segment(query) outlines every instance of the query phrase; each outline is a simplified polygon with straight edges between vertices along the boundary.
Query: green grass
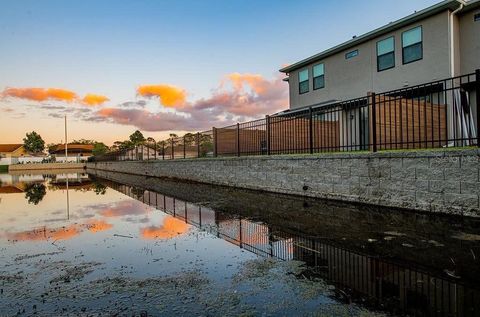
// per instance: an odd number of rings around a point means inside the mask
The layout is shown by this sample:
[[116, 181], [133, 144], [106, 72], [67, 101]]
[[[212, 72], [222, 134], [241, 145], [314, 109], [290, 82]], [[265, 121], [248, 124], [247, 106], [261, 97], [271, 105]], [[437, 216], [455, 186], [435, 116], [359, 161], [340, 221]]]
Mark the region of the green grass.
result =
[[442, 148], [444, 147], [438, 148], [428, 148], [408, 149], [401, 149], [381, 150], [377, 151], [383, 153], [402, 152], [412, 152], [433, 151], [439, 151], [437, 152], [444, 151], [449, 151], [470, 150], [474, 150], [479, 148], [475, 146], [464, 146], [462, 147], [448, 147]]
[[8, 173], [8, 165], [0, 165], [0, 173]]

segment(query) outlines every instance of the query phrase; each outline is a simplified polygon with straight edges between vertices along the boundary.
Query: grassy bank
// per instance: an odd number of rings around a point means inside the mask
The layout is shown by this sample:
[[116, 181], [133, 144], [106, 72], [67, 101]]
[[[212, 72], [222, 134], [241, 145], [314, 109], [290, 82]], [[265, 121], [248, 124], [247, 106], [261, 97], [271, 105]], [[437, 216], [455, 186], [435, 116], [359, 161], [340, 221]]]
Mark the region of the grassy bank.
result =
[[0, 173], [7, 173], [8, 171], [8, 165], [0, 165]]

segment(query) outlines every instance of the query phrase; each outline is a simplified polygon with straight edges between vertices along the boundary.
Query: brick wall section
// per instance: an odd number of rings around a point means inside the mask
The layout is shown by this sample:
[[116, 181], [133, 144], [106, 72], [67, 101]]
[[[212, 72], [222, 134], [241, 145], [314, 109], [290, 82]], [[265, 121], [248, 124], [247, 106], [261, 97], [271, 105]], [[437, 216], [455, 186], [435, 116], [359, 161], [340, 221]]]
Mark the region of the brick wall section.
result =
[[231, 158], [193, 159], [169, 161], [131, 162], [109, 162], [87, 163], [88, 169], [107, 170], [142, 175], [175, 178], [207, 183], [290, 194], [405, 208], [424, 211], [475, 216], [480, 216], [479, 201], [480, 190], [479, 167], [480, 150], [462, 150], [375, 153], [332, 154], [299, 156], [266, 156]]

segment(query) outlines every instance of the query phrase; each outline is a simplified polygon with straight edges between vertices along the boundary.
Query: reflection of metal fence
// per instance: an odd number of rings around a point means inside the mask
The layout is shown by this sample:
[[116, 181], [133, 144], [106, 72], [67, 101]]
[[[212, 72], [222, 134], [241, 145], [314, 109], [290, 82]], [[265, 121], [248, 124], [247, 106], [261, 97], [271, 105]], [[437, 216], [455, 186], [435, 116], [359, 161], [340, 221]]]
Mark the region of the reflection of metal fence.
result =
[[[310, 153], [345, 151], [408, 149], [470, 146], [475, 145], [480, 146], [480, 111], [477, 111], [480, 103], [480, 69], [475, 73], [377, 94], [371, 93], [366, 96], [347, 101], [334, 102], [296, 110], [290, 110], [261, 119], [220, 128], [214, 128], [210, 131], [186, 134], [182, 137], [172, 137], [155, 145], [155, 159], [195, 158], [202, 157]], [[138, 160], [153, 159], [150, 155], [145, 156], [144, 145], [140, 145], [141, 156], [135, 155], [139, 148], [111, 153], [95, 157], [95, 161], [122, 160]]]
[[226, 213], [217, 211], [158, 193], [109, 181], [108, 186], [135, 199], [195, 226], [241, 248], [261, 256], [277, 258], [283, 260], [298, 260], [306, 263], [313, 274], [326, 280], [347, 291], [350, 298], [384, 307], [387, 310], [414, 316], [478, 316], [480, 312], [480, 289], [473, 283], [468, 285], [456, 278], [435, 270], [429, 271], [424, 268], [374, 256], [337, 246], [330, 242], [283, 231], [279, 228], [260, 222], [256, 222]]

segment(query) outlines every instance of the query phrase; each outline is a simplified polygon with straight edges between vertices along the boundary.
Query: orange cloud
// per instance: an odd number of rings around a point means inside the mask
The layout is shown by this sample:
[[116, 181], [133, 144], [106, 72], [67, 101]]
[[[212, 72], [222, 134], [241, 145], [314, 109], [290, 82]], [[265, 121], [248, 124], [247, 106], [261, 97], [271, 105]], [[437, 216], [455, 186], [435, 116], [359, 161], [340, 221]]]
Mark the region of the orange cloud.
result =
[[77, 99], [77, 95], [73, 92], [68, 90], [56, 88], [6, 88], [1, 94], [2, 98], [10, 97], [30, 100], [35, 101], [57, 100], [60, 101], [71, 102]]
[[24, 241], [35, 241], [52, 239], [53, 240], [66, 240], [76, 236], [81, 233], [80, 228], [76, 225], [71, 225], [71, 226], [53, 229], [44, 228], [21, 232], [13, 233], [7, 235], [9, 239], [13, 240]]
[[165, 85], [142, 85], [137, 88], [137, 93], [144, 97], [158, 97], [162, 105], [166, 107], [181, 107], [185, 104], [186, 98], [186, 93], [183, 89], [170, 85]]
[[99, 115], [103, 117], [108, 117], [112, 115], [116, 110], [115, 108], [103, 108], [105, 109], [101, 109], [96, 113]]
[[[258, 74], [248, 74], [233, 73], [226, 76], [221, 83], [219, 88], [213, 92], [212, 97], [196, 101], [193, 106], [197, 110], [207, 110], [251, 118], [255, 118], [279, 111], [286, 108], [288, 104], [288, 88], [278, 74], [273, 80], [269, 80]], [[232, 89], [226, 89], [225, 85], [230, 85]]]
[[141, 236], [146, 239], [167, 239], [175, 237], [182, 234], [186, 233], [188, 229], [188, 225], [182, 221], [172, 217], [169, 217], [164, 220], [163, 226], [158, 227], [152, 226], [145, 228], [141, 229]]
[[95, 233], [108, 230], [112, 228], [114, 226], [102, 220], [92, 220], [87, 223], [87, 227], [89, 231]]
[[257, 74], [247, 74], [234, 73], [227, 75], [227, 76], [236, 91], [242, 90], [245, 84], [247, 85], [258, 95], [265, 93], [269, 87], [270, 82], [264, 79], [261, 75]]
[[89, 106], [97, 106], [102, 104], [109, 100], [109, 98], [105, 96], [93, 94], [87, 94], [82, 100], [83, 103]]

